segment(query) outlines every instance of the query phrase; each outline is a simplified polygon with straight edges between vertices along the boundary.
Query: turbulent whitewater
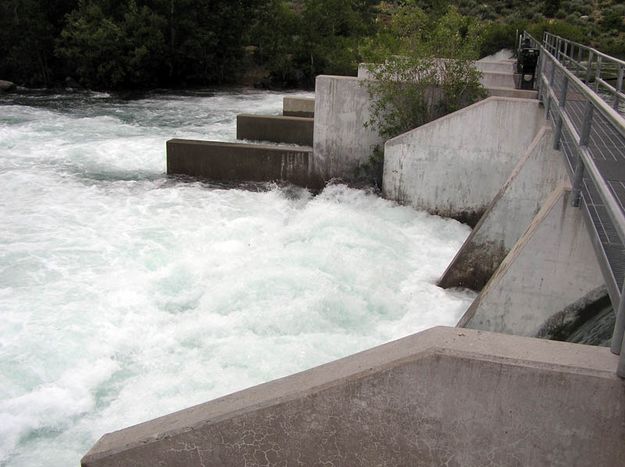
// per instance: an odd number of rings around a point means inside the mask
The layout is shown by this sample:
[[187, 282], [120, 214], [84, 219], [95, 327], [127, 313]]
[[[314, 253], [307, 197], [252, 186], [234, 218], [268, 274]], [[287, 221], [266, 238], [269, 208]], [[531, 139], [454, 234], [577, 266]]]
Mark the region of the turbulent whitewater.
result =
[[453, 325], [474, 297], [468, 293], [437, 288], [435, 282], [470, 231], [464, 225], [393, 204], [367, 192], [332, 184], [316, 197], [301, 188], [267, 185], [233, 189], [165, 176], [165, 141], [170, 137], [234, 140], [237, 112], [279, 113], [282, 93], [223, 91], [192, 95], [154, 95], [127, 102], [102, 94], [4, 96], [0, 103], [0, 466], [74, 466], [99, 436], [108, 432], [346, 355], [438, 324]]

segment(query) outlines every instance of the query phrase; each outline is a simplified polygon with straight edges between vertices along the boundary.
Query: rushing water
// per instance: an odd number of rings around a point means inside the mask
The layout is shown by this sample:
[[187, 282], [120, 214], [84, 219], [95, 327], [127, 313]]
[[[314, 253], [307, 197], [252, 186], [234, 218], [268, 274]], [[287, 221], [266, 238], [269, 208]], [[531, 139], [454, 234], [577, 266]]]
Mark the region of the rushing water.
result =
[[365, 192], [334, 184], [315, 197], [303, 189], [268, 185], [254, 189], [231, 189], [166, 178], [164, 146], [169, 137], [233, 140], [235, 136], [234, 118], [237, 112], [279, 113], [282, 95], [269, 92], [219, 92], [202, 95], [157, 95], [125, 102], [100, 94], [5, 96], [0, 102], [0, 466], [77, 466], [80, 458], [102, 434], [280, 376], [286, 375], [439, 324], [453, 325], [472, 299], [470, 293], [443, 291], [434, 283], [470, 231], [463, 225], [402, 207]]

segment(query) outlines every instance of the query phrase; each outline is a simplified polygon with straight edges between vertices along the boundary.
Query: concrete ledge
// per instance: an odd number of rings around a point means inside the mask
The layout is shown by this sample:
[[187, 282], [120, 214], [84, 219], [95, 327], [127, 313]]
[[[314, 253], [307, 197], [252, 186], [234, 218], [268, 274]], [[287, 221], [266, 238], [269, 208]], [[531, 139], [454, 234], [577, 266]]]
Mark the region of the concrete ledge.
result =
[[584, 297], [597, 288], [604, 285], [603, 277], [580, 209], [569, 205], [570, 185], [567, 181], [555, 189], [547, 199], [525, 232], [502, 262], [489, 281], [459, 322], [457, 326], [527, 336], [537, 336], [553, 316], [572, 303]]
[[268, 116], [248, 114], [237, 115], [237, 139], [256, 141], [265, 141], [278, 143], [293, 144], [312, 147], [313, 143], [313, 130], [314, 120], [309, 118], [282, 116]]
[[515, 89], [514, 73], [510, 72], [503, 72], [483, 71], [480, 79], [480, 83], [485, 87], [504, 88]]
[[312, 188], [320, 188], [324, 185], [310, 174], [309, 166], [312, 158], [312, 149], [304, 147], [285, 147], [269, 145], [259, 145], [175, 139], [167, 141], [167, 174], [179, 174], [225, 182], [238, 181], [287, 181], [295, 184]]
[[489, 96], [495, 97], [517, 98], [522, 99], [538, 99], [538, 92], [533, 90], [526, 90], [494, 87], [486, 88]]
[[291, 97], [283, 97], [283, 115], [288, 116], [310, 118], [314, 118], [315, 98]]
[[479, 60], [475, 62], [476, 68], [482, 72], [514, 73], [516, 60]]
[[618, 357], [601, 348], [449, 328], [436, 328], [309, 370], [103, 436], [81, 461], [84, 467], [122, 466], [257, 465], [330, 465], [339, 466], [401, 465], [429, 466], [436, 465], [482, 466], [487, 465], [586, 465], [607, 466], [620, 465], [625, 455], [625, 395], [622, 381], [614, 375]]

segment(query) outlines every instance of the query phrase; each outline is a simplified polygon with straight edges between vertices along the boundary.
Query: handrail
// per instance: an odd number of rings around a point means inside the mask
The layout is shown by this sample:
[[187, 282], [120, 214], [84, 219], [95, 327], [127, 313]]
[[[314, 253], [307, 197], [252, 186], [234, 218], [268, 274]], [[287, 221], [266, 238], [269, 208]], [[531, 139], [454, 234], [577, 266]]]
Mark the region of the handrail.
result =
[[[524, 38], [529, 40], [531, 45], [540, 51], [539, 64], [539, 97], [547, 93], [546, 115], [552, 114], [556, 125], [554, 133], [554, 146], [559, 148], [564, 126], [576, 145], [578, 157], [573, 178], [572, 205], [578, 206], [582, 191], [582, 185], [585, 175], [589, 178], [604, 204], [614, 228], [622, 244], [625, 245], [625, 214], [595, 162], [589, 145], [593, 122], [593, 112], [598, 111], [621, 137], [625, 139], [625, 119], [594, 91], [561, 63], [560, 58], [562, 39], [545, 32], [544, 44], [539, 42], [525, 31]], [[615, 284], [620, 290], [617, 303], [613, 303], [618, 312], [612, 340], [611, 351], [621, 355], [616, 374], [625, 379], [625, 280], [623, 284]], [[566, 101], [570, 84], [586, 99], [583, 121], [579, 133], [567, 112]], [[556, 68], [562, 76], [562, 84], [557, 95], [554, 85]], [[613, 58], [619, 65], [619, 87], [623, 85], [623, 71], [625, 62]], [[545, 63], [551, 62], [550, 76], [545, 75]], [[591, 53], [598, 52], [593, 49], [568, 41], [568, 43], [583, 47]], [[615, 88], [615, 103], [619, 103], [619, 93]], [[565, 45], [564, 57], [571, 58], [565, 53], [569, 45]], [[546, 47], [555, 51], [558, 56], [554, 56]], [[595, 76], [599, 78], [600, 66]], [[612, 58], [603, 54], [596, 56]], [[554, 38], [558, 43], [553, 45]]]
[[560, 39], [561, 41], [565, 41], [578, 47], [585, 50], [592, 51], [594, 55], [600, 56], [609, 60], [617, 63], [621, 65], [625, 66], [625, 61], [608, 55], [592, 47], [587, 46], [583, 44], [567, 39], [561, 37], [551, 33], [545, 31], [545, 38], [551, 37], [556, 39]]
[[[625, 77], [625, 61], [608, 55], [597, 50], [597, 49], [545, 32], [543, 39], [543, 44], [546, 49], [555, 56], [556, 60], [560, 61], [564, 57], [577, 68], [586, 73], [585, 77], [587, 82], [594, 81], [597, 92], [600, 85], [607, 90], [608, 94], [612, 95], [612, 100], [611, 104], [614, 109], [619, 111], [619, 106], [625, 102], [625, 95], [623, 88]], [[616, 86], [612, 85], [604, 79], [608, 66], [615, 72]], [[585, 52], [587, 55], [587, 65], [584, 64], [582, 59]], [[593, 60], [596, 60], [596, 69], [593, 77]], [[575, 47], [577, 50], [577, 59], [573, 56]], [[602, 78], [602, 71], [604, 74]]]

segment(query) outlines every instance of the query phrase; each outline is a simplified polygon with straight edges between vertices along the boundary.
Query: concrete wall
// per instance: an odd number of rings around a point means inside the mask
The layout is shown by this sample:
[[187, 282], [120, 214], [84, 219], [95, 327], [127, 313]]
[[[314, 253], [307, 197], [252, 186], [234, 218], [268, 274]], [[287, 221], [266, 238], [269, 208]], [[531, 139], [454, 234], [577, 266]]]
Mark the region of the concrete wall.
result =
[[502, 261], [526, 230], [544, 202], [558, 185], [569, 178], [565, 164], [561, 154], [553, 148], [553, 135], [550, 127], [543, 127], [495, 197], [488, 208], [443, 275], [439, 283], [440, 287], [464, 287], [476, 290], [481, 290]]
[[314, 120], [310, 118], [283, 116], [270, 116], [247, 114], [239, 114], [237, 117], [237, 139], [241, 140], [262, 141], [309, 146], [313, 146], [313, 130]]
[[326, 76], [317, 76], [316, 85], [314, 139], [314, 170], [322, 179], [343, 178], [348, 179], [353, 178], [358, 167], [367, 162], [372, 153], [375, 146], [384, 143], [382, 139], [375, 131], [364, 127], [364, 123], [369, 120], [369, 96], [366, 88], [361, 81], [354, 77]]
[[480, 82], [484, 87], [489, 88], [493, 87], [496, 88], [508, 88], [515, 89], [514, 73], [506, 73], [486, 71], [481, 74]]
[[283, 97], [283, 115], [286, 116], [313, 118], [314, 116], [315, 98], [291, 97]]
[[302, 147], [286, 147], [267, 145], [258, 145], [188, 140], [172, 139], [167, 142], [167, 174], [179, 174], [219, 181], [272, 181], [281, 180], [312, 188], [319, 188], [323, 186], [320, 180], [311, 174], [311, 165], [312, 152], [310, 148]]
[[437, 214], [458, 219], [475, 225], [531, 143], [545, 120], [537, 101], [492, 97], [387, 141], [385, 147], [383, 191], [385, 197]]
[[538, 92], [533, 90], [527, 90], [504, 88], [491, 87], [487, 89], [488, 95], [492, 97], [506, 97], [510, 98], [531, 99], [538, 99]]
[[103, 436], [82, 460], [83, 467], [126, 466], [275, 466], [279, 465], [386, 466], [579, 466], [614, 467], [625, 461], [625, 384], [614, 374], [618, 358], [603, 348], [449, 328], [435, 328], [371, 350], [126, 429]]
[[515, 69], [516, 60], [486, 60], [482, 59], [475, 62], [476, 68], [482, 72], [512, 73], [514, 73]]
[[589, 234], [585, 225], [581, 209], [570, 206], [569, 199], [570, 192], [566, 185], [562, 185], [551, 194], [524, 234], [515, 245], [459, 322], [457, 326], [527, 336], [536, 336], [552, 316], [604, 284]]

